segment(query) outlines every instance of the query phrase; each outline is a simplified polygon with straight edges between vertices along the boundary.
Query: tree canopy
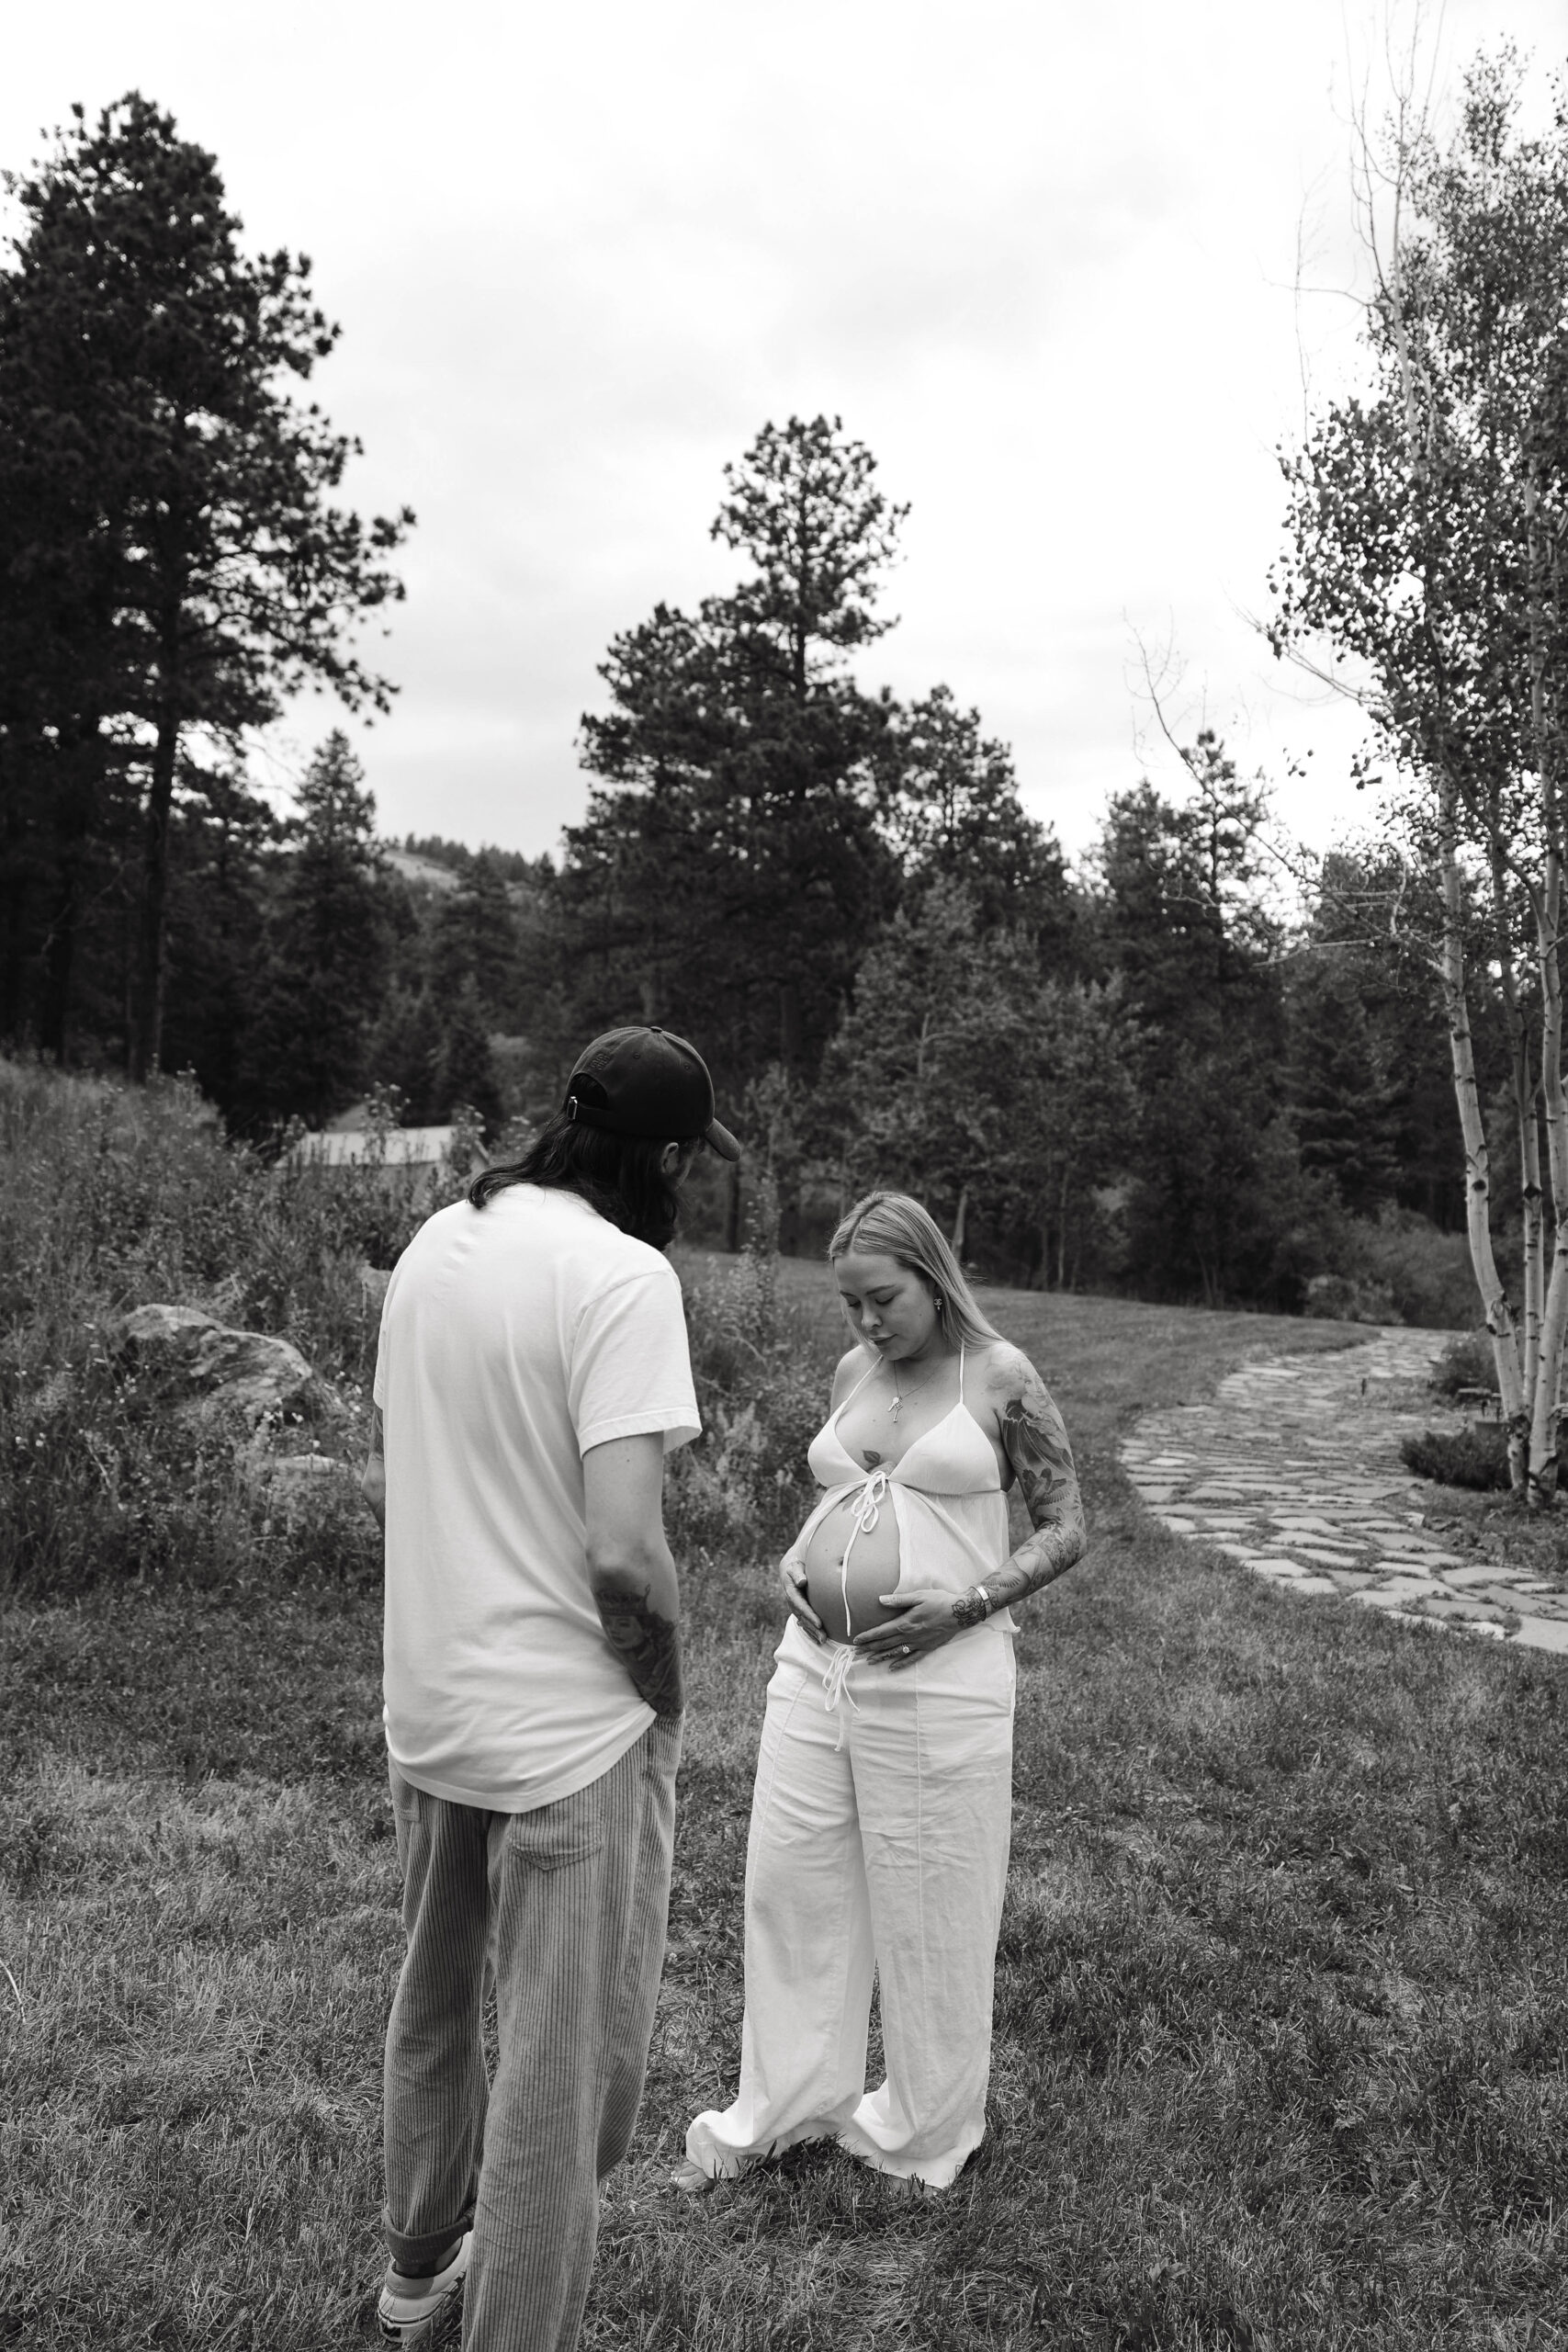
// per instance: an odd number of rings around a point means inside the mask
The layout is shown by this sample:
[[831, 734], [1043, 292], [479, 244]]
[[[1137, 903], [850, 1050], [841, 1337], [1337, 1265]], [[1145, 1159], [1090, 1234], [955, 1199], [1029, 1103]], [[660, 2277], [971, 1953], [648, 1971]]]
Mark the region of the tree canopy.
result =
[[727, 1074], [773, 1057], [796, 1073], [814, 1070], [858, 959], [857, 937], [895, 900], [894, 864], [877, 833], [873, 753], [888, 723], [888, 703], [865, 694], [845, 671], [845, 656], [883, 633], [875, 594], [894, 554], [900, 513], [876, 490], [871, 454], [823, 417], [764, 428], [739, 465], [730, 467], [713, 532], [750, 562], [733, 594], [705, 599], [694, 616], [666, 607], [614, 640], [602, 669], [611, 707], [582, 720], [582, 759], [595, 780], [586, 822], [568, 832], [567, 886], [583, 927], [600, 944], [609, 990], [625, 992], [629, 971], [647, 1018], [666, 1014], [679, 1027], [695, 1007], [705, 1011], [716, 1064]]
[[172, 119], [134, 92], [88, 123], [80, 108], [44, 164], [9, 182], [25, 223], [0, 278], [0, 770], [12, 906], [56, 984], [42, 990], [46, 1043], [60, 1046], [67, 1021], [69, 966], [89, 886], [108, 869], [131, 912], [128, 1068], [141, 1076], [158, 1060], [164, 1018], [172, 813], [178, 790], [199, 795], [206, 768], [182, 760], [194, 738], [234, 747], [304, 684], [325, 685], [348, 707], [386, 708], [392, 687], [353, 650], [355, 625], [403, 593], [387, 560], [413, 520], [408, 510], [366, 521], [332, 500], [358, 446], [297, 396], [338, 335], [314, 302], [304, 255], [245, 254], [214, 157], [178, 135]]

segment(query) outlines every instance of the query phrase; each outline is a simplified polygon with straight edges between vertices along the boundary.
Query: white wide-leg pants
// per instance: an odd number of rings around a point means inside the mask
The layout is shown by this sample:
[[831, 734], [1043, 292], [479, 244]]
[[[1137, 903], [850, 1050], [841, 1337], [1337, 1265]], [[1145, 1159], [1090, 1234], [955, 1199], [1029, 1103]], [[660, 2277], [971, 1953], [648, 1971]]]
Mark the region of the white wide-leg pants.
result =
[[[983, 2137], [989, 2064], [994, 1966], [1010, 1845], [1011, 1734], [1015, 1677], [1010, 1623], [992, 1619], [900, 1671], [846, 1658], [842, 1645], [815, 1646], [792, 1618], [770, 1683], [753, 1799], [746, 1875], [745, 2007], [739, 2095], [728, 2109], [700, 2114], [687, 2131], [687, 2155], [705, 2172], [723, 2176], [801, 2140], [831, 2135], [875, 2167], [945, 2188]], [[864, 2075], [874, 1969], [879, 1983], [886, 2080], [867, 2094]]]

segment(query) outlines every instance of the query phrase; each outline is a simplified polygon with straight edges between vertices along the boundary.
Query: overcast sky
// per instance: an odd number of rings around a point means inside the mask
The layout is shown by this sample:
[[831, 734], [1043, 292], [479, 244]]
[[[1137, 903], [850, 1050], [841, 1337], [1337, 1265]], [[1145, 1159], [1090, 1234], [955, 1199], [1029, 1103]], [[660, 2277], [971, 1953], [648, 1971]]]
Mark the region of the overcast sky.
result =
[[[862, 681], [911, 695], [942, 680], [1013, 748], [1024, 798], [1074, 852], [1092, 839], [1107, 796], [1145, 772], [1174, 791], [1181, 774], [1151, 729], [1136, 643], [1176, 652], [1169, 712], [1186, 735], [1208, 717], [1246, 768], [1265, 770], [1292, 830], [1319, 845], [1357, 811], [1346, 774], [1360, 725], [1275, 665], [1251, 626], [1281, 533], [1276, 443], [1300, 432], [1303, 387], [1342, 383], [1353, 364], [1359, 264], [1347, 178], [1348, 100], [1370, 63], [1378, 90], [1382, 12], [1361, 0], [615, 0], [423, 6], [95, 0], [26, 12], [11, 0], [0, 89], [0, 164], [26, 165], [75, 98], [93, 110], [134, 85], [217, 154], [251, 247], [302, 247], [344, 339], [316, 381], [328, 413], [367, 445], [351, 490], [362, 507], [418, 510], [385, 666], [402, 687], [392, 717], [358, 739], [385, 829], [545, 850], [586, 800], [573, 742], [608, 639], [663, 599], [688, 604], [731, 579], [733, 560], [707, 538], [722, 473], [765, 420], [829, 412], [875, 453], [886, 491], [912, 508], [888, 604], [901, 623], [863, 662]], [[1538, 95], [1568, 46], [1562, 0], [1448, 0], [1438, 47], [1438, 89], [1505, 30], [1531, 56]], [[315, 700], [298, 706], [269, 755], [282, 780], [336, 717]], [[1294, 293], [1303, 232], [1315, 294]]]

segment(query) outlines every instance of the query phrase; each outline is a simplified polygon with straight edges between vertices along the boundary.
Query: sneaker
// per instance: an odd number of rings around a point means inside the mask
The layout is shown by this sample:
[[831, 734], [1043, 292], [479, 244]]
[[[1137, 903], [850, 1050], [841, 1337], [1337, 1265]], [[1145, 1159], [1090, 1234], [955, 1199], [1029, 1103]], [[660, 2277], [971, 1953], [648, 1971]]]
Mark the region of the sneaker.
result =
[[437, 2323], [457, 2312], [471, 2248], [471, 2232], [465, 2233], [433, 2276], [412, 2278], [389, 2264], [377, 2305], [381, 2340], [385, 2343], [416, 2346], [434, 2343]]

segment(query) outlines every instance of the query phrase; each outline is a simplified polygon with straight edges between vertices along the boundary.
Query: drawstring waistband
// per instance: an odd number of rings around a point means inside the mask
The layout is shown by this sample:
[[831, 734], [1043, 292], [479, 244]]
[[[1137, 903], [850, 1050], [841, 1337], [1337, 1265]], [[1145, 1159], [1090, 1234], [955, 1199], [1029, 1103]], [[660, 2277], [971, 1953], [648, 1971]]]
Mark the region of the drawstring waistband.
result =
[[850, 1645], [838, 1645], [835, 1649], [824, 1679], [825, 1710], [839, 1713], [838, 1736], [835, 1742], [835, 1753], [841, 1750], [846, 1719], [840, 1709], [841, 1700], [856, 1712], [860, 1711], [852, 1692], [848, 1687], [848, 1678], [852, 1669], [860, 1660], [857, 1653]]

